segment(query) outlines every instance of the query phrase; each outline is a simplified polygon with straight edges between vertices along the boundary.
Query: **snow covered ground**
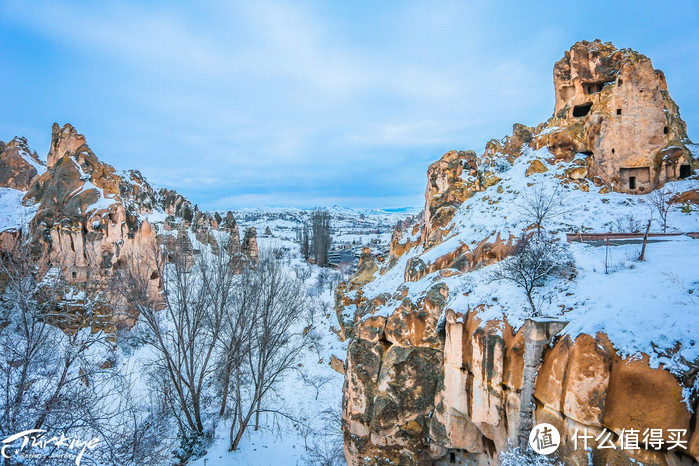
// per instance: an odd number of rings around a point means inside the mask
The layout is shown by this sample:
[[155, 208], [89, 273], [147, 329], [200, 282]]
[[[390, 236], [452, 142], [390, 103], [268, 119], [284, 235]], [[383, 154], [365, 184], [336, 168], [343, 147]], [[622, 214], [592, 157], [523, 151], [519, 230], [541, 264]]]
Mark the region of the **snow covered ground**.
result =
[[[419, 208], [406, 212], [391, 212], [375, 209], [371, 210], [351, 209], [334, 206], [327, 209], [330, 213], [332, 220], [331, 227], [334, 246], [344, 244], [368, 245], [374, 240], [386, 245], [390, 242], [393, 226], [410, 215], [418, 213]], [[256, 228], [259, 236], [264, 234], [266, 228], [269, 227], [274, 237], [292, 240], [296, 237], [296, 231], [310, 220], [311, 210], [288, 208], [277, 208], [273, 209], [246, 209], [232, 212], [237, 221], [243, 228], [251, 226]]]
[[298, 245], [288, 240], [260, 237], [258, 243], [261, 252], [273, 248], [286, 247], [296, 252], [289, 265], [289, 270], [306, 266], [311, 273], [305, 281], [310, 295], [317, 305], [324, 309], [318, 316], [313, 329], [313, 344], [303, 351], [295, 371], [287, 375], [279, 385], [278, 392], [273, 395], [271, 408], [280, 407], [295, 418], [291, 420], [277, 415], [263, 416], [261, 430], [248, 429], [239, 449], [229, 453], [228, 423], [217, 425], [215, 440], [205, 456], [192, 463], [197, 466], [252, 465], [266, 466], [314, 464], [314, 452], [330, 457], [333, 453], [342, 455], [342, 436], [339, 418], [344, 377], [329, 366], [332, 355], [345, 360], [346, 342], [340, 342], [335, 334], [330, 331], [330, 326], [337, 325], [333, 305], [333, 284], [329, 282], [319, 288], [319, 275], [323, 269], [304, 263], [298, 253]]

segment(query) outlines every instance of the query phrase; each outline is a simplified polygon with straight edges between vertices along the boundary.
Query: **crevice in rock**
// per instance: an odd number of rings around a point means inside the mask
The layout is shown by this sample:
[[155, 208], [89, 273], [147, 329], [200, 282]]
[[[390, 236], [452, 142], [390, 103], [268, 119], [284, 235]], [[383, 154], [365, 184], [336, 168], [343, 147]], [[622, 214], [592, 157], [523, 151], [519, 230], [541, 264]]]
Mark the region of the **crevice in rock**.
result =
[[389, 348], [394, 344], [388, 340], [385, 335], [386, 334], [382, 334], [382, 336], [379, 340], [380, 344], [381, 342], [383, 352], [382, 355], [384, 355]]

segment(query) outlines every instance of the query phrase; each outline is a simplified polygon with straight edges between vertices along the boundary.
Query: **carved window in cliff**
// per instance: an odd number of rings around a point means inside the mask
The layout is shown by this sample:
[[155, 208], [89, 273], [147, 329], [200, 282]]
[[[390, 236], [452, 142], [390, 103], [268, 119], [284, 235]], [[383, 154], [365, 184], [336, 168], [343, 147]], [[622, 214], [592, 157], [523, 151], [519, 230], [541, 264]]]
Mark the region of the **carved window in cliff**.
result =
[[623, 109], [620, 108], [616, 109], [616, 113], [617, 115], [621, 115], [622, 114], [622, 110]]
[[572, 116], [576, 118], [578, 117], [582, 117], [586, 116], [589, 112], [592, 106], [592, 103], [586, 103], [581, 105], [575, 106], [573, 108], [573, 112]]
[[629, 191], [636, 191], [643, 192], [652, 188], [650, 180], [650, 167], [636, 167], [632, 168], [620, 168], [620, 178], [622, 189]]
[[680, 166], [680, 170], [679, 177], [681, 179], [689, 177], [691, 174], [691, 166], [688, 164], [684, 164]]
[[604, 80], [603, 82], [590, 82], [582, 83], [583, 92], [588, 95], [598, 93], [602, 90], [605, 84]]
[[664, 126], [663, 131], [664, 134], [668, 134], [669, 129], [668, 128], [667, 126]]
[[451, 452], [449, 462], [453, 464], [456, 463], [456, 456], [455, 452]]

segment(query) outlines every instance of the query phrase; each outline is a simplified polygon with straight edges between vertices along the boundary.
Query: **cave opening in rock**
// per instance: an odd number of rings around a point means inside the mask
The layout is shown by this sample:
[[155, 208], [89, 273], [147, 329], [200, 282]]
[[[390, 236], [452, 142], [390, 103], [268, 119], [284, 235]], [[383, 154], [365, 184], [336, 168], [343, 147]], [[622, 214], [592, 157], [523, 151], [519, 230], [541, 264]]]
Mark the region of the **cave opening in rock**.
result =
[[621, 187], [627, 192], [642, 192], [653, 189], [653, 187], [650, 176], [650, 167], [634, 167], [630, 168], [620, 168], [620, 177]]
[[450, 452], [450, 455], [449, 462], [453, 464], [456, 463], [456, 456], [455, 452]]
[[573, 117], [581, 117], [586, 116], [589, 112], [592, 106], [592, 103], [585, 103], [585, 104], [574, 106], [573, 111]]
[[620, 108], [616, 109], [616, 113], [617, 115], [621, 115], [622, 114], [622, 110], [623, 109]]
[[392, 343], [386, 338], [385, 334], [379, 339], [379, 343], [381, 343], [384, 354], [392, 345]]
[[664, 134], [668, 134], [668, 128], [666, 125], [663, 129]]
[[489, 456], [494, 456], [497, 451], [495, 443], [493, 440], [487, 437], [483, 436], [483, 445], [488, 453], [491, 455]]
[[691, 166], [688, 164], [684, 164], [680, 166], [680, 170], [679, 177], [681, 179], [689, 177], [691, 174]]
[[582, 83], [582, 86], [584, 93], [589, 94], [587, 95], [592, 94], [599, 93], [603, 88], [605, 84], [605, 82], [589, 82], [585, 83]]

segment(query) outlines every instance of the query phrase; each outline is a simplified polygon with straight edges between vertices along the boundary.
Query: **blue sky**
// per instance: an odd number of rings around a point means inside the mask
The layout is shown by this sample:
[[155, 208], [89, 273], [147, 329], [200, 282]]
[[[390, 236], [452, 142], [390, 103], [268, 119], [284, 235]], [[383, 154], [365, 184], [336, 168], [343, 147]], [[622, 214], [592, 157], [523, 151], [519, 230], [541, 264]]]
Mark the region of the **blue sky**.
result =
[[473, 149], [480, 154], [486, 141], [510, 134], [513, 122], [535, 125], [551, 116], [554, 101], [552, 66], [575, 41], [599, 39], [643, 52], [667, 75], [669, 89], [688, 125], [690, 137], [698, 138], [699, 100], [695, 82], [699, 72], [699, 5], [696, 1], [460, 2], [364, 1], [308, 2], [301, 1], [201, 2], [25, 2], [0, 0], [0, 99], [0, 140], [23, 134], [42, 157], [48, 152], [51, 124], [70, 122], [83, 134], [99, 157], [119, 169], [138, 168], [155, 184], [176, 189], [206, 209], [276, 206], [311, 207], [321, 205], [386, 208], [422, 205], [427, 165], [451, 149]]

